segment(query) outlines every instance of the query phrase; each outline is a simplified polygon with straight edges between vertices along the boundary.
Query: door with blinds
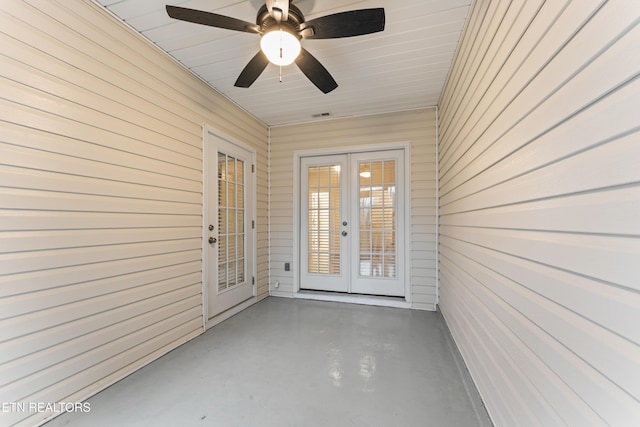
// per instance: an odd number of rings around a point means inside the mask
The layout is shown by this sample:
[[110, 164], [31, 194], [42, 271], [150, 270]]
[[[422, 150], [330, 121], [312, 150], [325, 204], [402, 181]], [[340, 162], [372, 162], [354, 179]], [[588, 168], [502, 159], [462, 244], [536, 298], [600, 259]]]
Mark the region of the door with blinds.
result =
[[383, 151], [325, 156], [302, 157], [301, 162], [301, 186], [300, 289], [371, 295], [400, 296], [405, 295], [404, 245], [401, 240], [404, 235], [404, 150]]
[[215, 149], [208, 150], [207, 196], [207, 220], [206, 228], [207, 257], [207, 280], [208, 320], [254, 296], [254, 249], [253, 196], [254, 188], [252, 167], [254, 154], [250, 149], [211, 134], [209, 134], [210, 141]]

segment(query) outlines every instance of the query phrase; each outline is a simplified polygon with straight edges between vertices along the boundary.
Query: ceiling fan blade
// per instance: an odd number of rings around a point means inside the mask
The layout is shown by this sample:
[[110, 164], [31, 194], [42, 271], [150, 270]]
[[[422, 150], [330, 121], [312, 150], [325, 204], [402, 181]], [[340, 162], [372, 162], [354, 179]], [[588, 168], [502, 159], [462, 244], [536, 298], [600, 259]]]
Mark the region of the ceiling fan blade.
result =
[[226, 16], [198, 10], [166, 5], [166, 9], [169, 16], [175, 19], [219, 28], [250, 33], [259, 33], [260, 29], [258, 25], [249, 22]]
[[339, 86], [323, 65], [305, 49], [303, 47], [296, 63], [299, 68], [312, 83], [325, 94], [330, 92]]
[[284, 21], [285, 23], [288, 19], [289, 5], [290, 4], [289, 0], [266, 0], [266, 5], [270, 15], [278, 22]]
[[269, 62], [267, 58], [261, 50], [249, 61], [239, 76], [234, 85], [234, 86], [238, 87], [247, 88], [251, 86], [255, 81], [262, 73], [268, 64]]
[[[349, 37], [363, 35], [383, 31], [385, 26], [385, 15], [384, 8], [374, 8], [372, 9], [363, 9], [344, 12], [328, 15], [307, 21], [303, 26], [303, 36], [308, 39], [325, 39]], [[309, 35], [308, 27], [312, 29], [313, 33]]]

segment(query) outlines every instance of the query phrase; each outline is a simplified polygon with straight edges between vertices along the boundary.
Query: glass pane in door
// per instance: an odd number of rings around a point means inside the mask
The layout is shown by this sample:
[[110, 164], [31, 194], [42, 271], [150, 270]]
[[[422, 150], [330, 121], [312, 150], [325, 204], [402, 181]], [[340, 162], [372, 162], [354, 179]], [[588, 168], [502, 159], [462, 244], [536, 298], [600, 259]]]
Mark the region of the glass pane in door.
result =
[[393, 159], [389, 161], [382, 161], [360, 162], [358, 178], [359, 184], [359, 226], [360, 230], [359, 255], [359, 274], [363, 277], [375, 277], [396, 278], [396, 247], [395, 247], [397, 228], [396, 220], [397, 212], [396, 183], [396, 163]]
[[317, 274], [329, 274], [333, 275], [340, 274], [340, 203], [340, 175], [341, 171], [339, 165], [330, 165], [328, 166], [313, 166], [308, 168], [308, 198], [307, 202], [308, 220], [308, 273]]
[[245, 219], [244, 162], [219, 151], [218, 156], [218, 293], [222, 292], [245, 282], [246, 274], [245, 270], [246, 266], [245, 241]]

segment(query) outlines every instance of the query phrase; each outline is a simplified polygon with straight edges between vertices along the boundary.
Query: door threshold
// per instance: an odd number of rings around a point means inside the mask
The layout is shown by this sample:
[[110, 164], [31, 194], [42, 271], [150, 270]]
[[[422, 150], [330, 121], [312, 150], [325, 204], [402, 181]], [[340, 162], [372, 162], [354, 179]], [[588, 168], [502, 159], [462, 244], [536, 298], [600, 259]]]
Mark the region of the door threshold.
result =
[[303, 299], [357, 304], [387, 307], [402, 308], [410, 308], [411, 304], [403, 297], [396, 297], [354, 294], [309, 290], [301, 290], [294, 294], [294, 298]]

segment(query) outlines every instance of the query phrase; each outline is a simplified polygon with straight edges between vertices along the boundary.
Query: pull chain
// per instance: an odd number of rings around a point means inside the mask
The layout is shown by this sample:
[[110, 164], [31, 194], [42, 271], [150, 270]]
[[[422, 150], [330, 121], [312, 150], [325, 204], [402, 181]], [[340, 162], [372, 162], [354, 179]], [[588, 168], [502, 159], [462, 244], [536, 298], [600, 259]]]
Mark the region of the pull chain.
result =
[[[283, 56], [282, 39], [282, 28], [280, 31], [280, 57], [282, 60]], [[279, 82], [282, 83], [282, 64], [280, 64], [279, 67]]]

